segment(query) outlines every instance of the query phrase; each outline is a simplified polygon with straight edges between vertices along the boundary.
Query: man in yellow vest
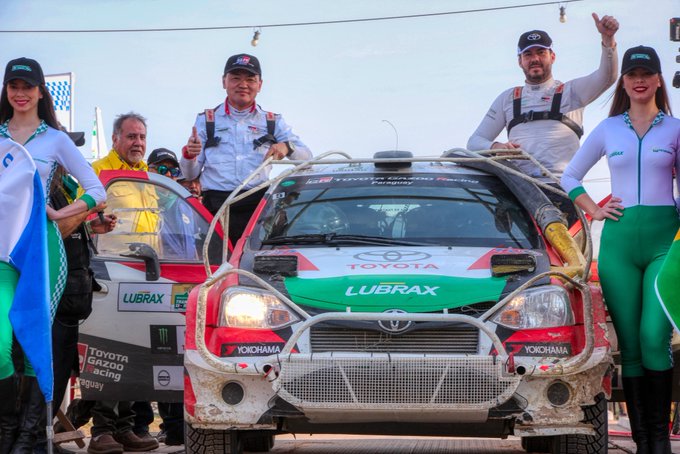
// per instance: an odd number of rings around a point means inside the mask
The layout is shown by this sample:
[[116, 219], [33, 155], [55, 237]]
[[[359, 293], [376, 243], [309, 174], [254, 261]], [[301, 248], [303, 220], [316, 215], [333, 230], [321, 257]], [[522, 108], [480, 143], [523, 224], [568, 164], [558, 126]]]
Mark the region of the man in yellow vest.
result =
[[[118, 226], [123, 228], [124, 235], [111, 234], [107, 239], [101, 238], [98, 244], [100, 254], [105, 251], [103, 246], [117, 244], [127, 250], [126, 243], [138, 241], [146, 243], [158, 250], [158, 236], [156, 231], [158, 224], [158, 215], [153, 211], [157, 206], [157, 196], [154, 189], [149, 185], [140, 186], [134, 182], [116, 182], [107, 189], [107, 196], [111, 202], [106, 208], [118, 216]], [[125, 451], [149, 451], [159, 447], [158, 441], [149, 435], [141, 437], [134, 434], [133, 429], [135, 414], [130, 401], [97, 401], [92, 409], [93, 423], [91, 430], [92, 438], [88, 447], [88, 454], [121, 454]], [[147, 171], [148, 167], [143, 160], [146, 150], [146, 119], [138, 114], [131, 112], [117, 117], [113, 127], [113, 147], [108, 155], [92, 164], [96, 173], [107, 170], [128, 170]], [[109, 240], [118, 237], [123, 239], [109, 243]]]
[[[118, 226], [115, 232], [105, 238], [101, 238], [97, 245], [99, 252], [105, 254], [119, 254], [129, 251], [127, 243], [138, 242], [146, 243], [161, 255], [158, 231], [158, 200], [156, 192], [152, 185], [121, 181], [109, 186], [107, 193], [111, 200], [106, 209], [118, 217]], [[144, 116], [131, 112], [117, 117], [114, 123], [113, 146], [108, 155], [96, 161], [92, 165], [97, 175], [106, 170], [127, 170], [148, 171], [148, 166], [143, 160], [146, 148], [146, 126]]]

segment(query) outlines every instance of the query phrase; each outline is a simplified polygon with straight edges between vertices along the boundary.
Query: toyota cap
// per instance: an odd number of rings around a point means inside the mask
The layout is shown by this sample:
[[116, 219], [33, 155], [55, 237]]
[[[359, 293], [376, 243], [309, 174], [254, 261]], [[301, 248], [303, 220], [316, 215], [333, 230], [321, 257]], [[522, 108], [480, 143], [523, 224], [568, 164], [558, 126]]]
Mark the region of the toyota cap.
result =
[[528, 49], [534, 47], [539, 47], [547, 49], [552, 49], [552, 40], [546, 32], [541, 30], [532, 30], [522, 34], [519, 39], [518, 44], [517, 51], [518, 55], [521, 54]]

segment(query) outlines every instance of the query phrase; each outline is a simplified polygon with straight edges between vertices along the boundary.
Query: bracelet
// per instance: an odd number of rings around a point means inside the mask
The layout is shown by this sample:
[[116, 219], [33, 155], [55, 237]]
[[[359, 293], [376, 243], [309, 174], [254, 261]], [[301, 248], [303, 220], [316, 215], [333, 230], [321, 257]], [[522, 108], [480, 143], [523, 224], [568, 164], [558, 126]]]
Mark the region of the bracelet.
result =
[[190, 160], [191, 160], [195, 159], [196, 156], [190, 156], [188, 153], [188, 148], [186, 144], [182, 149], [182, 154], [185, 159]]
[[91, 220], [90, 222], [89, 220], [84, 222], [85, 229], [88, 235], [90, 235], [90, 236], [94, 234], [94, 232], [91, 225]]

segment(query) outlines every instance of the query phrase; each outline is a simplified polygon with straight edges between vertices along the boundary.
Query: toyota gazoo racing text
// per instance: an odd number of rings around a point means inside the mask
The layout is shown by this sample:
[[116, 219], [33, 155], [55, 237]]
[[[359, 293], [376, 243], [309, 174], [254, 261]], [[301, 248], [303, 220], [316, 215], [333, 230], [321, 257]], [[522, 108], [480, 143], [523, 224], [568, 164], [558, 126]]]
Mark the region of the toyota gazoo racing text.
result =
[[[520, 436], [527, 451], [562, 453], [607, 452], [607, 399], [611, 392], [612, 363], [601, 293], [588, 279], [590, 237], [577, 241], [569, 235], [562, 214], [546, 197], [547, 184], [522, 175], [505, 157], [453, 149], [439, 158], [414, 158], [409, 152], [382, 152], [369, 159], [352, 159], [343, 153], [329, 152], [277, 176], [226, 263], [190, 294], [186, 313], [185, 402], [188, 452], [269, 451], [278, 433], [333, 433], [495, 437]], [[233, 199], [228, 199], [221, 211], [226, 214]], [[526, 158], [520, 151], [513, 159]]]

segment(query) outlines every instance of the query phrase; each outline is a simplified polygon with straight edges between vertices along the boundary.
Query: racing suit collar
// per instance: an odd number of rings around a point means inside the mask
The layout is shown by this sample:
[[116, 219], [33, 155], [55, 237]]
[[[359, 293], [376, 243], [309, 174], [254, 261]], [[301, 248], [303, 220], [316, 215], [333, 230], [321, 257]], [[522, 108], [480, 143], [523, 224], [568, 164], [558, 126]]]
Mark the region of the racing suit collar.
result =
[[231, 116], [231, 109], [233, 108], [235, 113], [236, 112], [243, 112], [248, 111], [248, 113], [252, 113], [255, 112], [257, 105], [255, 102], [248, 108], [243, 111], [239, 111], [231, 106], [231, 108], [229, 102], [228, 98], [226, 98], [224, 103], [225, 107], [225, 114], [229, 116], [230, 114]]
[[525, 86], [527, 90], [533, 91], [537, 91], [544, 90], [551, 87], [556, 83], [554, 79], [555, 78], [550, 77], [549, 79], [539, 84], [531, 84], [525, 81]]

